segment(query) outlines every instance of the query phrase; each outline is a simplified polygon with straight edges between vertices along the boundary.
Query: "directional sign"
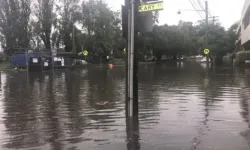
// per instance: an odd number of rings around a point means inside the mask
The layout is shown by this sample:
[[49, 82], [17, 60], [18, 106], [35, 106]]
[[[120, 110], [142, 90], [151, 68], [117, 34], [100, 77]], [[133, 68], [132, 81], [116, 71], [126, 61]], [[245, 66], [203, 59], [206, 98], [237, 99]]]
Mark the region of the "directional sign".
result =
[[155, 11], [159, 10], [163, 10], [164, 5], [163, 2], [164, 1], [156, 1], [158, 2], [148, 3], [140, 4], [138, 10], [140, 12]]
[[88, 51], [86, 50], [84, 50], [83, 53], [84, 56], [87, 56], [88, 55]]
[[207, 55], [211, 52], [210, 51], [209, 49], [204, 49], [204, 54]]

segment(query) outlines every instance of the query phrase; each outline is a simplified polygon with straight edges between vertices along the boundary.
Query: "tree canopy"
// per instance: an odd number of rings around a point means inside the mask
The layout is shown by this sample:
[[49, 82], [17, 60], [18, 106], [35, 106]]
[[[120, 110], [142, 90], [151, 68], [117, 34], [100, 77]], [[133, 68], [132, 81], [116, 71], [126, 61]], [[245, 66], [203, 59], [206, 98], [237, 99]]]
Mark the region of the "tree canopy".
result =
[[[153, 35], [149, 37], [140, 37], [139, 40], [142, 41], [147, 41], [146, 47], [140, 42], [139, 46], [140, 54], [146, 55], [150, 52], [153, 52], [155, 56], [159, 59], [162, 55], [172, 56], [176, 57], [182, 55], [190, 56], [191, 55], [198, 55], [203, 54], [203, 50], [207, 48], [211, 50], [211, 55], [215, 56], [221, 57], [228, 53], [232, 53], [235, 49], [235, 42], [237, 38], [235, 31], [238, 25], [238, 23], [233, 24], [227, 31], [219, 23], [215, 24], [210, 22], [208, 26], [202, 22], [195, 26], [192, 22], [184, 22], [180, 21], [178, 25], [173, 25], [169, 26], [169, 25], [154, 26]], [[205, 38], [206, 30], [208, 30], [208, 46], [205, 45]]]
[[[104, 2], [97, 0], [87, 0], [89, 1], [74, 0], [0, 0], [0, 40], [3, 48], [8, 50], [13, 47], [22, 48], [30, 48], [38, 50], [48, 50], [58, 48], [64, 48], [64, 51], [76, 53], [80, 52], [86, 48], [92, 56], [98, 58], [105, 57], [112, 54], [116, 57], [124, 57], [123, 49], [125, 48], [125, 42], [122, 36], [121, 25], [121, 16], [120, 12], [114, 11]], [[197, 26], [190, 22], [186, 22], [180, 21], [178, 25], [154, 25], [153, 32], [149, 37], [142, 34], [139, 35], [136, 41], [136, 50], [141, 57], [154, 55], [159, 58], [164, 55], [176, 57], [178, 55], [193, 55], [202, 54], [204, 47], [204, 39], [207, 26], [201, 21]], [[234, 51], [234, 44], [237, 37], [235, 31], [237, 27], [237, 23], [233, 24], [227, 31], [219, 24], [209, 23], [208, 28], [208, 47], [211, 51], [212, 55], [221, 56]], [[158, 12], [153, 14], [155, 23], [158, 21]]]

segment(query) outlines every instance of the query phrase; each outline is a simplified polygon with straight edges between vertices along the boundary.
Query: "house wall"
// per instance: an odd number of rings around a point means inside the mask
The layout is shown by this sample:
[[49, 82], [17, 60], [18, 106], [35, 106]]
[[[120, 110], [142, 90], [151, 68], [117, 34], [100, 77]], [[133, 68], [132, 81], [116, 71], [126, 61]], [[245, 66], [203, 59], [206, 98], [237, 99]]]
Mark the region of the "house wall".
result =
[[[250, 0], [246, 0], [242, 11], [241, 26], [241, 45], [243, 45], [247, 43], [250, 39]], [[248, 50], [248, 47], [247, 48]]]

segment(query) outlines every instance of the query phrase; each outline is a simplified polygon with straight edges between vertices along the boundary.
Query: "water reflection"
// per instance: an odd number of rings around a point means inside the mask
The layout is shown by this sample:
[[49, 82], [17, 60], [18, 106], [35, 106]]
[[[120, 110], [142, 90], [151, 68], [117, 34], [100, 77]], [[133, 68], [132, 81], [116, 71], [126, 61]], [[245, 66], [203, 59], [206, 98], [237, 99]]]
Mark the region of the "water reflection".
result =
[[241, 110], [240, 112], [241, 116], [245, 119], [243, 120], [248, 123], [248, 129], [247, 129], [240, 133], [248, 142], [248, 145], [250, 145], [250, 97], [250, 90], [249, 85], [250, 87], [250, 82], [247, 77], [246, 79], [245, 76], [248, 76], [248, 70], [250, 69], [238, 69], [237, 67], [236, 72], [236, 78], [238, 82], [239, 86], [242, 89], [239, 91], [240, 103]]
[[183, 65], [185, 65], [183, 61], [177, 61], [177, 68], [184, 68], [185, 66]]
[[202, 63], [200, 64], [203, 69], [213, 68], [212, 67], [212, 63]]
[[[4, 103], [4, 111], [6, 114], [4, 117], [4, 124], [6, 129], [8, 133], [7, 134], [13, 137], [6, 146], [10, 148], [14, 145], [17, 146], [13, 148], [22, 148], [18, 146], [18, 145], [22, 146], [25, 141], [27, 141], [31, 143], [39, 143], [38, 137], [39, 137], [34, 130], [35, 130], [34, 126], [36, 125], [35, 118], [37, 117], [36, 114], [36, 107], [35, 100], [31, 100], [27, 90], [26, 74], [24, 73], [17, 74], [15, 73], [9, 73], [6, 79], [6, 83], [4, 92], [5, 98], [3, 99]], [[24, 79], [22, 80], [19, 79]]]
[[[125, 104], [124, 100], [125, 80], [123, 67], [116, 67], [111, 70], [104, 67], [90, 67], [86, 70], [64, 70], [39, 74], [33, 73], [28, 76], [25, 72], [1, 72], [2, 85], [0, 89], [0, 133], [4, 137], [0, 137], [0, 143], [1, 149], [93, 149], [111, 150], [116, 149], [122, 150], [181, 149], [197, 149], [206, 150], [210, 149], [231, 150], [244, 150], [250, 148], [249, 119], [250, 80], [248, 72], [244, 69], [227, 66], [216, 66], [204, 68], [198, 63], [184, 63], [176, 65], [176, 61], [172, 63], [141, 65], [139, 73], [139, 104], [140, 112], [138, 117], [132, 120], [125, 118]], [[97, 105], [101, 102], [108, 102], [104, 105]]]
[[139, 121], [138, 117], [134, 117], [136, 118], [127, 118], [126, 121], [126, 125], [127, 141], [127, 150], [140, 150], [140, 136], [139, 125]]

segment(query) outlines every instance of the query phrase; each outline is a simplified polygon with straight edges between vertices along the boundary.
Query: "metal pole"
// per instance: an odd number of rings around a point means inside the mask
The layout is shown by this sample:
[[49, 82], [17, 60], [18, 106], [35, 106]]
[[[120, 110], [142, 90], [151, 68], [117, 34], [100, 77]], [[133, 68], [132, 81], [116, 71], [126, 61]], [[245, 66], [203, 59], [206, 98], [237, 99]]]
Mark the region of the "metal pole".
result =
[[28, 55], [28, 50], [26, 48], [26, 69], [28, 74], [29, 70], [29, 63], [28, 60], [29, 62]]
[[[249, 112], [248, 116], [249, 114], [248, 119], [248, 126], [250, 129], [250, 111]], [[248, 99], [248, 110], [250, 110], [250, 104], [250, 99]]]
[[[205, 31], [208, 31], [208, 18], [209, 20], [208, 15], [208, 1], [205, 1], [205, 6], [206, 20], [206, 24], [207, 30]], [[207, 42], [208, 32], [206, 32], [206, 42]], [[207, 44], [208, 43], [206, 43], [206, 44]]]
[[[209, 2], [205, 1], [205, 6], [206, 20], [206, 27], [205, 40], [205, 48], [208, 48], [208, 3]], [[208, 55], [206, 55], [206, 61], [208, 64], [209, 60]]]
[[72, 38], [72, 45], [73, 43], [72, 48], [72, 53], [75, 54], [76, 52], [75, 38], [75, 30], [74, 25], [73, 23], [73, 27]]
[[134, 39], [135, 23], [135, 0], [131, 0], [131, 33], [130, 31], [131, 35], [131, 41], [130, 45], [131, 47], [131, 51], [129, 57], [130, 55], [130, 69], [129, 67], [130, 72], [129, 85], [130, 83], [129, 87], [130, 86], [129, 93], [130, 97], [129, 95], [130, 104], [129, 117], [133, 117], [133, 104], [134, 96], [133, 91], [134, 93], [133, 89], [134, 85], [133, 87], [134, 82], [133, 78], [134, 74], [134, 64], [133, 66], [134, 62]]
[[[130, 88], [129, 84], [130, 86], [130, 70], [129, 70], [131, 63], [130, 65], [130, 60], [131, 46], [131, 9], [129, 9], [128, 12], [128, 87]], [[128, 98], [129, 96], [129, 91], [131, 90], [128, 90]]]
[[84, 58], [86, 63], [86, 67], [85, 67], [87, 71], [88, 67], [87, 58], [85, 55]]
[[131, 43], [131, 13], [130, 0], [127, 0], [125, 4], [127, 4], [128, 9], [127, 14], [128, 12], [128, 22], [127, 39], [127, 50], [126, 54], [127, 60], [126, 75], [127, 73], [127, 83], [126, 83], [127, 85], [126, 106], [127, 109], [126, 110], [127, 116], [130, 116], [130, 108], [131, 110], [130, 101], [130, 73], [130, 61], [131, 45], [130, 47]]
[[218, 19], [218, 16], [211, 16], [213, 17], [209, 17], [212, 18], [213, 24], [214, 26], [217, 20], [218, 21], [217, 17]]
[[[130, 116], [129, 115], [129, 58], [130, 48], [129, 44], [130, 34], [130, 14], [129, 10], [130, 6], [130, 0], [124, 0], [125, 5], [126, 6], [122, 7], [123, 11], [123, 27], [124, 33], [123, 33], [126, 40], [125, 53], [125, 69], [126, 79], [125, 86], [126, 84], [125, 97], [125, 101], [126, 107], [125, 105], [126, 111], [126, 117]], [[124, 30], [127, 29], [126, 31]]]
[[55, 69], [54, 60], [54, 55], [51, 49], [51, 57], [52, 61], [51, 59], [52, 67], [53, 75], [54, 77], [54, 67]]
[[29, 93], [29, 62], [28, 55], [28, 51], [26, 48], [26, 66], [27, 74], [26, 72], [27, 76], [27, 86], [28, 88], [27, 89]]

